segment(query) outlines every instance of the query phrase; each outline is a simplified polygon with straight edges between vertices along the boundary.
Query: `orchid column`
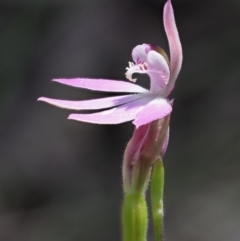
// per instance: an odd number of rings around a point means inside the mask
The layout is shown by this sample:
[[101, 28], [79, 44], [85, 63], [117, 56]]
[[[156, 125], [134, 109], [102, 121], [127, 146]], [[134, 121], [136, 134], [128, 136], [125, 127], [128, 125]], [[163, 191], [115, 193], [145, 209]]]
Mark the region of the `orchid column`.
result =
[[172, 111], [173, 101], [169, 100], [169, 95], [173, 89], [182, 64], [182, 49], [175, 22], [173, 9], [170, 0], [165, 3], [163, 17], [165, 30], [167, 35], [170, 51], [170, 62], [166, 53], [159, 47], [148, 44], [137, 45], [132, 52], [132, 57], [134, 62], [130, 62], [127, 68], [126, 77], [131, 82], [137, 82], [132, 77], [133, 73], [146, 74], [150, 77], [150, 88], [149, 90], [130, 82], [113, 80], [81, 78], [67, 79], [54, 79], [53, 81], [70, 86], [97, 91], [126, 93], [128, 94], [98, 99], [75, 101], [54, 99], [43, 97], [37, 99], [62, 108], [76, 110], [95, 110], [108, 109], [88, 114], [86, 113], [74, 114], [70, 114], [68, 119], [99, 124], [117, 124], [129, 121], [133, 121], [135, 128], [133, 135], [127, 146], [124, 156], [123, 165], [123, 178], [124, 198], [122, 214], [123, 241], [145, 241], [147, 230], [147, 208], [145, 198], [145, 193], [147, 189], [153, 168], [151, 187], [151, 200], [155, 231], [155, 237], [156, 241], [162, 241], [163, 206], [162, 202], [163, 194], [164, 172], [162, 159], [167, 147], [169, 136], [169, 127], [170, 115]]

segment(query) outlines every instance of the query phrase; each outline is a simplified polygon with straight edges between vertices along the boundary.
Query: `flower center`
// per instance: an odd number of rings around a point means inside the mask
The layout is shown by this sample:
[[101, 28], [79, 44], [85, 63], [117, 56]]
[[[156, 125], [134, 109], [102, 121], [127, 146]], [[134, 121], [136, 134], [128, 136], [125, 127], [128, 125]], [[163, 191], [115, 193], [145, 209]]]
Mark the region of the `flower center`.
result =
[[137, 79], [136, 78], [132, 78], [132, 75], [136, 72], [140, 73], [144, 73], [147, 69], [147, 63], [145, 62], [139, 62], [136, 64], [135, 64], [132, 62], [128, 62], [129, 66], [127, 67], [126, 68], [127, 71], [126, 71], [125, 75], [128, 80], [132, 82], [136, 82]]

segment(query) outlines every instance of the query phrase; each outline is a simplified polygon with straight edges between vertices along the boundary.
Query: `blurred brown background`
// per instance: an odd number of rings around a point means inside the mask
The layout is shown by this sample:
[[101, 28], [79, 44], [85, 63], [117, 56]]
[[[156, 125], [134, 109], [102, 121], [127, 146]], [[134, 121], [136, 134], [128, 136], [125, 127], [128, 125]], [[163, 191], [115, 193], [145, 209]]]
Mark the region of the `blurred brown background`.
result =
[[[65, 120], [70, 111], [58, 109], [35, 100], [41, 96], [66, 99], [87, 99], [106, 95], [59, 85], [50, 81], [53, 77], [96, 77], [119, 79], [124, 79], [125, 68], [131, 59], [131, 50], [136, 44], [147, 43], [156, 44], [168, 49], [162, 21], [163, 0], [71, 0], [67, 1], [47, 0], [0, 0], [0, 7], [0, 241], [91, 241], [102, 240], [106, 241], [121, 240], [120, 223], [120, 210], [122, 197], [121, 176], [121, 162], [124, 149], [134, 127], [129, 123], [113, 126], [95, 125]], [[184, 59], [183, 67], [172, 96], [175, 100], [171, 123], [171, 134], [170, 143], [165, 159], [166, 174], [165, 207], [165, 235], [167, 241], [240, 241], [240, 107], [240, 0], [221, 1], [213, 0], [172, 0], [183, 47]], [[150, 232], [149, 240], [153, 240]]]

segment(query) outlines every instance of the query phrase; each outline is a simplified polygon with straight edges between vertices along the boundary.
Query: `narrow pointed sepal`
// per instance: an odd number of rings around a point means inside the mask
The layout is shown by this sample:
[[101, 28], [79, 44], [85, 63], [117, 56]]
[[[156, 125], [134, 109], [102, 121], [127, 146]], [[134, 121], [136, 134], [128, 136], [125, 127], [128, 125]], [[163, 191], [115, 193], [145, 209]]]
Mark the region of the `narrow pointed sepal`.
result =
[[182, 52], [182, 47], [179, 36], [175, 20], [173, 8], [171, 2], [171, 0], [168, 0], [165, 5], [164, 8], [164, 15], [163, 17], [165, 30], [168, 40], [170, 52], [170, 79], [168, 84], [170, 93], [173, 88], [174, 88], [175, 82], [180, 71], [182, 64], [183, 55]]

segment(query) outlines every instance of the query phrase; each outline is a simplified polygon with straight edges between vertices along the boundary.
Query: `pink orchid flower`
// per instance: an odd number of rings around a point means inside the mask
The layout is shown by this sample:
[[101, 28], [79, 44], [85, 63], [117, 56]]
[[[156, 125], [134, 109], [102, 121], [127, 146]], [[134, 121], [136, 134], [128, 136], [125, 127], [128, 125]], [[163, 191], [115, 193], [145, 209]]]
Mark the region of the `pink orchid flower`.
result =
[[159, 48], [149, 44], [144, 44], [136, 46], [132, 52], [132, 56], [134, 63], [129, 63], [126, 74], [126, 78], [135, 83], [136, 79], [132, 79], [133, 73], [147, 74], [150, 78], [150, 89], [148, 90], [142, 87], [132, 83], [123, 81], [100, 79], [74, 78], [75, 79], [54, 79], [56, 82], [74, 87], [83, 88], [97, 91], [133, 93], [131, 94], [90, 100], [80, 101], [74, 101], [53, 99], [44, 97], [37, 99], [59, 107], [74, 110], [98, 110], [107, 108], [111, 109], [89, 114], [84, 113], [78, 114], [70, 114], [68, 119], [92, 123], [103, 124], [117, 124], [133, 120], [133, 124], [138, 127], [164, 117], [171, 113], [172, 107], [169, 102], [168, 97], [174, 86], [182, 64], [182, 49], [175, 21], [173, 9], [171, 4], [171, 0], [168, 0], [164, 7], [164, 15], [163, 17], [165, 29], [169, 44], [170, 52], [170, 62], [169, 64], [162, 54], [158, 52]]

